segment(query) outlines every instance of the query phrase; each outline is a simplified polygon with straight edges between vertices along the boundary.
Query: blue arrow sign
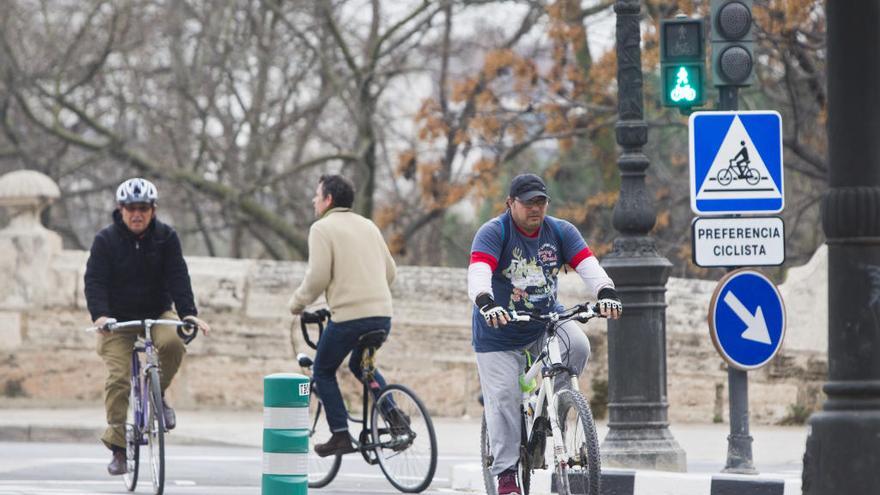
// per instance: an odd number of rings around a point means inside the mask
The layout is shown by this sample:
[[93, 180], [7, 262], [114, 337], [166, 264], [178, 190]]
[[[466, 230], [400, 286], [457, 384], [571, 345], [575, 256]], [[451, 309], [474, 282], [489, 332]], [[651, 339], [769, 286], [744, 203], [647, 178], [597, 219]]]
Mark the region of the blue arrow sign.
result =
[[766, 213], [777, 213], [782, 211], [784, 204], [781, 115], [773, 111], [749, 111], [745, 112], [694, 112], [689, 119], [690, 177], [691, 206], [694, 213], [706, 215]]
[[713, 295], [709, 310], [709, 323], [713, 343], [721, 356], [731, 365], [742, 370], [758, 369], [773, 358], [781, 346], [785, 331], [785, 311], [781, 296], [776, 286], [762, 274], [754, 270], [742, 269], [731, 272], [721, 280]]

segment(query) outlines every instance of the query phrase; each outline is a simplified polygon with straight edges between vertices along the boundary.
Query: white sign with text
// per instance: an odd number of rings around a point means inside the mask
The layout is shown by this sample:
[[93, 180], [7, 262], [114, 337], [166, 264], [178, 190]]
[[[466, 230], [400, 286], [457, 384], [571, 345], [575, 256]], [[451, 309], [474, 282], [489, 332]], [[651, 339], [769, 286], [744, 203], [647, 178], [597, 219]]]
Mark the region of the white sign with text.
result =
[[697, 266], [706, 267], [777, 266], [785, 261], [785, 241], [783, 220], [779, 217], [697, 217], [692, 224], [693, 261]]

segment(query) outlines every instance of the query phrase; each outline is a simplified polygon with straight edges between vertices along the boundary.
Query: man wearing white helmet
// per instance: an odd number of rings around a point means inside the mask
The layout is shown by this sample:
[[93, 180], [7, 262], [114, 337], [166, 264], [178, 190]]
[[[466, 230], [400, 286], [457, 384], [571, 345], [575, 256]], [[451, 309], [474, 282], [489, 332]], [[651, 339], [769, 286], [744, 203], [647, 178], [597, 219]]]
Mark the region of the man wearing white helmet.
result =
[[[155, 185], [143, 178], [133, 178], [121, 183], [116, 192], [117, 208], [112, 212], [113, 223], [100, 231], [93, 241], [84, 278], [87, 305], [95, 325], [102, 329], [110, 317], [119, 321], [141, 319], [182, 319], [192, 321], [207, 335], [210, 327], [198, 318], [187, 267], [183, 257], [180, 241], [174, 229], [156, 219], [157, 191]], [[130, 357], [136, 337], [131, 334], [113, 334], [101, 330], [97, 340], [97, 352], [103, 359], [108, 371], [105, 387], [105, 407], [108, 426], [101, 440], [113, 453], [108, 472], [112, 475], [125, 474], [126, 458], [124, 428], [130, 390]], [[182, 362], [185, 348], [174, 327], [155, 326], [152, 334], [160, 359], [160, 379], [163, 396]], [[176, 421], [174, 410], [165, 403], [165, 424], [168, 429], [174, 428]]]

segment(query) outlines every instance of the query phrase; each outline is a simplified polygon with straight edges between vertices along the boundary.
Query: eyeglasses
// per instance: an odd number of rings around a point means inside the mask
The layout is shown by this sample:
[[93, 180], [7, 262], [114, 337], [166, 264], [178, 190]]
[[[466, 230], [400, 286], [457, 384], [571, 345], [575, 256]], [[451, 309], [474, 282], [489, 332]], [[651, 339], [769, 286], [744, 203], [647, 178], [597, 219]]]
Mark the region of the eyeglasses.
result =
[[528, 208], [540, 207], [542, 208], [547, 206], [550, 202], [549, 198], [543, 197], [538, 197], [526, 202], [523, 201], [518, 198], [515, 198], [515, 201], [519, 203]]
[[126, 204], [122, 206], [126, 211], [131, 212], [136, 212], [145, 213], [153, 209], [153, 205], [143, 204]]

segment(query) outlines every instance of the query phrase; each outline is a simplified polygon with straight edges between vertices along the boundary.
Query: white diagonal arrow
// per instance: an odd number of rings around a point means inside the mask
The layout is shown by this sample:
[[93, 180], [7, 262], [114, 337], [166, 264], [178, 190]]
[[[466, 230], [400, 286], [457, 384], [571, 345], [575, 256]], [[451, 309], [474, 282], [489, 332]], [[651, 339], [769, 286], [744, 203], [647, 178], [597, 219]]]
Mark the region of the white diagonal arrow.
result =
[[746, 339], [766, 344], [772, 344], [763, 314], [760, 306], [758, 306], [754, 315], [752, 315], [739, 299], [734, 295], [732, 291], [728, 291], [724, 297], [724, 301], [732, 310], [747, 326], [745, 331], [740, 336]]

